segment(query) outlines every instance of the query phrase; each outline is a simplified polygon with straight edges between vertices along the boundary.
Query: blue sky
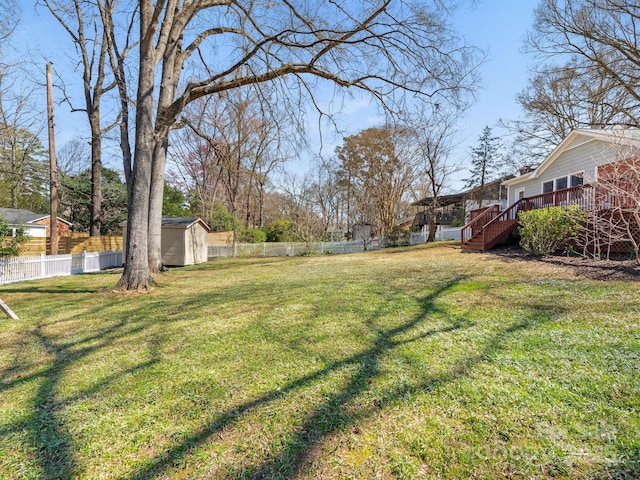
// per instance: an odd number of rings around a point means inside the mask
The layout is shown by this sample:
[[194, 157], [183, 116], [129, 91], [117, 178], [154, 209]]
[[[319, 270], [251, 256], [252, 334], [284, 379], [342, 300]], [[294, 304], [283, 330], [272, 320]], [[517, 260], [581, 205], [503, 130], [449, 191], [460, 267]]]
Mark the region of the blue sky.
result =
[[527, 85], [529, 58], [521, 52], [526, 32], [532, 27], [534, 10], [539, 2], [535, 0], [480, 0], [475, 10], [463, 10], [457, 16], [457, 27], [469, 42], [482, 48], [488, 52], [489, 59], [481, 69], [483, 80], [483, 87], [478, 93], [478, 102], [469, 112], [464, 130], [467, 145], [472, 145], [477, 139], [485, 125], [494, 126], [499, 119], [518, 117], [519, 110], [514, 97]]
[[[483, 84], [477, 95], [477, 102], [469, 111], [460, 127], [459, 145], [456, 155], [461, 161], [468, 161], [469, 150], [476, 142], [483, 128], [489, 124], [497, 135], [504, 133], [495, 126], [499, 119], [509, 119], [517, 117], [520, 112], [514, 97], [526, 86], [530, 59], [521, 52], [524, 37], [532, 25], [534, 9], [540, 0], [476, 0], [475, 7], [462, 9], [455, 15], [455, 26], [468, 42], [487, 51], [488, 59], [481, 69]], [[69, 68], [70, 58], [75, 55], [65, 34], [44, 9], [39, 8], [35, 14], [31, 3], [24, 1], [22, 21], [14, 39], [15, 44], [33, 51], [38, 62], [42, 62], [42, 76], [44, 80], [44, 65], [49, 58], [54, 58], [54, 69]], [[86, 133], [86, 120], [82, 113], [69, 114], [67, 105], [56, 107], [56, 139], [58, 148], [84, 130]], [[354, 100], [345, 102], [340, 116], [348, 126], [347, 133], [355, 133], [358, 129], [374, 125], [378, 120], [366, 101]], [[327, 131], [324, 135], [324, 154], [330, 153], [341, 138]], [[450, 189], [455, 190], [460, 187], [455, 181]], [[298, 168], [304, 169], [304, 165], [299, 163]], [[314, 153], [320, 148], [318, 142]]]
[[[477, 101], [467, 113], [459, 127], [458, 146], [454, 154], [461, 163], [469, 163], [470, 148], [475, 145], [485, 126], [491, 127], [495, 136], [507, 134], [496, 125], [500, 119], [514, 119], [520, 115], [520, 109], [515, 100], [516, 95], [526, 87], [529, 75], [528, 69], [531, 58], [522, 52], [523, 42], [527, 32], [532, 26], [535, 7], [539, 4], [539, 0], [477, 0], [475, 8], [462, 8], [455, 16], [455, 27], [468, 43], [482, 48], [487, 54], [487, 62], [481, 66], [482, 85], [477, 94]], [[357, 99], [346, 103], [340, 117], [348, 127], [347, 133], [352, 134], [361, 129], [379, 124], [382, 120], [370, 106], [368, 100]], [[330, 133], [325, 133], [324, 140], [323, 154], [330, 154], [341, 141]], [[468, 172], [463, 171], [453, 178], [449, 189], [454, 192], [463, 188], [459, 179], [468, 177]]]

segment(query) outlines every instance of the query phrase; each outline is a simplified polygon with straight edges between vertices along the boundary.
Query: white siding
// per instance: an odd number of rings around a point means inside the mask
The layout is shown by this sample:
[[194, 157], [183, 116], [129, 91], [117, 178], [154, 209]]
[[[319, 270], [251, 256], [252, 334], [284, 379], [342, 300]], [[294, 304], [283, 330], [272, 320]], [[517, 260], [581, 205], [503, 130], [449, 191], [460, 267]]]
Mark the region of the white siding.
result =
[[578, 137], [572, 144], [565, 149], [553, 163], [536, 178], [517, 183], [509, 186], [508, 200], [509, 206], [516, 201], [516, 190], [525, 187], [525, 198], [542, 194], [542, 183], [580, 172], [584, 172], [584, 183], [590, 183], [596, 180], [598, 166], [626, 158], [635, 152], [629, 147], [624, 147], [600, 140], [585, 141], [585, 137]]
[[47, 236], [46, 233], [46, 226], [42, 225], [22, 225], [25, 229], [26, 232], [30, 237], [35, 238], [42, 238]]

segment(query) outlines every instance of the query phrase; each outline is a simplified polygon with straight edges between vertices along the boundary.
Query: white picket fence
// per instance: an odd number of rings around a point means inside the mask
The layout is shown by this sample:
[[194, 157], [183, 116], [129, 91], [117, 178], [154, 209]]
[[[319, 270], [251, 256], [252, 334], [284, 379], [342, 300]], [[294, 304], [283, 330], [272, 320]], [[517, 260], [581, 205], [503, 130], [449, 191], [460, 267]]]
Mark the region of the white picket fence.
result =
[[[274, 242], [250, 244], [242, 243], [238, 243], [234, 245], [208, 246], [208, 258], [231, 257], [265, 257], [296, 256], [308, 251], [312, 251], [322, 254], [350, 253], [361, 252], [365, 249], [362, 241], [349, 241], [347, 242], [316, 242], [308, 244], [304, 243]], [[381, 245], [380, 241], [376, 240], [368, 243], [367, 250], [372, 250], [379, 249]]]
[[122, 265], [122, 253], [118, 251], [110, 251], [106, 252], [83, 252], [82, 254], [46, 255], [0, 258], [0, 285], [14, 282], [52, 277], [94, 272], [113, 267], [118, 267]]
[[[320, 254], [333, 254], [354, 253], [364, 251], [363, 241], [345, 241], [339, 242], [289, 243], [281, 242], [248, 244], [244, 243], [237, 243], [236, 245], [208, 246], [208, 258], [233, 257], [266, 257], [295, 256], [311, 250]], [[438, 227], [435, 240], [460, 240], [461, 228], [444, 228]], [[428, 235], [424, 233], [411, 233], [409, 239], [409, 244], [414, 245], [426, 243]], [[384, 239], [376, 239], [368, 243], [367, 250], [375, 250], [381, 248], [385, 245]]]
[[[435, 235], [435, 240], [438, 241], [457, 240], [461, 240], [461, 227], [446, 227], [438, 226]], [[419, 244], [426, 243], [428, 235], [428, 233], [424, 232], [420, 232], [416, 233], [411, 233], [410, 238], [410, 244], [413, 245]]]

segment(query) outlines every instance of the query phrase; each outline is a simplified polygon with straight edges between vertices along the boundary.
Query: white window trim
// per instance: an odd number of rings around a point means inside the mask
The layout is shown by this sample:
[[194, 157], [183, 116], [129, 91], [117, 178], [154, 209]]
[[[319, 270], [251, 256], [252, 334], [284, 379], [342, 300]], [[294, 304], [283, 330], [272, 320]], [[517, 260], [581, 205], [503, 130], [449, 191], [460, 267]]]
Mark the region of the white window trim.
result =
[[[525, 187], [521, 187], [514, 190], [515, 197], [514, 201], [517, 201], [524, 197]], [[521, 198], [519, 195], [521, 191], [523, 194], [523, 196]]]
[[568, 178], [568, 182], [569, 188], [573, 188], [571, 186], [571, 177], [576, 176], [582, 176], [583, 182], [582, 186], [583, 185], [586, 183], [586, 172], [587, 171], [584, 170], [580, 171], [569, 174]]
[[566, 180], [566, 184], [567, 186], [562, 189], [564, 189], [569, 188], [570, 176], [568, 175], [564, 175], [566, 176], [561, 176], [554, 178], [553, 183], [554, 181], [554, 191], [557, 191], [561, 189], [557, 188], [557, 181], [561, 179], [565, 179]]
[[551, 182], [553, 190], [550, 192], [545, 193], [550, 193], [558, 190], [557, 185], [558, 180], [562, 179], [566, 179], [567, 185], [565, 188], [571, 188], [571, 177], [574, 176], [582, 175], [584, 185], [585, 181], [585, 170], [574, 172], [567, 175], [563, 175], [550, 179], [541, 182], [541, 188], [540, 190], [541, 194], [544, 194], [544, 184]]

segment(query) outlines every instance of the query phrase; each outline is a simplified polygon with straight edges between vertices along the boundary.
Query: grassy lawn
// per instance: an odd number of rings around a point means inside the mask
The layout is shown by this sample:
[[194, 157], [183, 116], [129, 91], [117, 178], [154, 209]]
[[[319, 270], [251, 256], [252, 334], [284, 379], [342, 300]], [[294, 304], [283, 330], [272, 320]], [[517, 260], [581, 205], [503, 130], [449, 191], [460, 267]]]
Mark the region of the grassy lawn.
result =
[[166, 272], [150, 295], [115, 293], [116, 273], [65, 277], [3, 286], [0, 295], [20, 317], [19, 322], [0, 318], [0, 479], [113, 478], [117, 479], [356, 478], [524, 478], [609, 479], [640, 478], [640, 282], [593, 281], [577, 278], [568, 267], [505, 259], [485, 254], [465, 254], [450, 246], [386, 250], [353, 255], [268, 259], [230, 259]]

